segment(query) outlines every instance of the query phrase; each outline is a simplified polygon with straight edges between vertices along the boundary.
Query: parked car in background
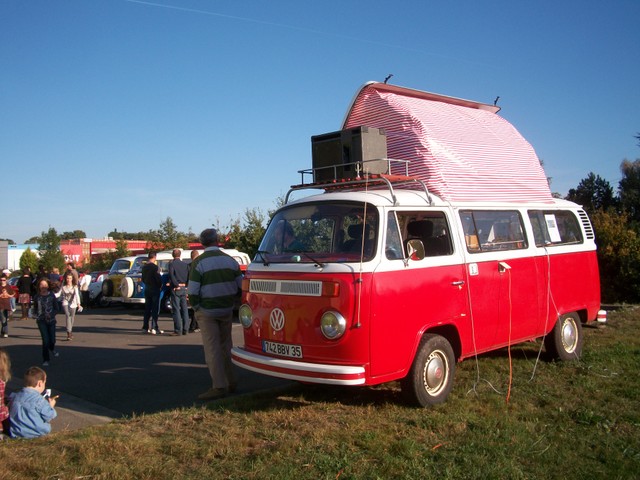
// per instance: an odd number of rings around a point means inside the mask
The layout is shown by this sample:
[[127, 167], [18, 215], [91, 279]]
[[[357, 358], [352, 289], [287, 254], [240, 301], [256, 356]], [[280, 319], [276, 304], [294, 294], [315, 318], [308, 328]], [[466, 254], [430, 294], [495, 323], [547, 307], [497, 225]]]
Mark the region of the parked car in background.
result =
[[[141, 278], [142, 272], [142, 268], [148, 261], [148, 255], [144, 254], [136, 257], [130, 270], [123, 279], [120, 285], [120, 291], [123, 303], [128, 304], [145, 304], [144, 289], [144, 283]], [[157, 253], [156, 257], [161, 277], [162, 277], [163, 287], [160, 298], [162, 307], [164, 297], [167, 293], [167, 289], [164, 284], [168, 282], [168, 267], [169, 263], [173, 258], [171, 252], [162, 251]], [[182, 250], [182, 259], [190, 258], [190, 250]]]
[[[243, 274], [247, 269], [251, 261], [250, 257], [247, 253], [236, 250], [238, 249], [224, 248], [219, 249], [233, 258], [238, 263]], [[198, 251], [201, 253], [203, 251]]]
[[117, 258], [110, 269], [108, 274], [102, 283], [101, 290], [103, 298], [105, 302], [122, 302], [122, 298], [120, 290], [120, 285], [125, 275], [132, 267], [136, 256]]
[[[130, 270], [121, 281], [120, 286], [120, 292], [123, 303], [128, 304], [145, 304], [144, 291], [144, 282], [142, 282], [141, 275], [142, 268], [148, 259], [148, 255], [140, 255], [136, 257]], [[173, 259], [171, 251], [163, 251], [157, 253], [157, 261], [162, 280], [163, 287], [160, 295], [160, 307], [162, 311], [171, 311], [170, 299], [169, 278], [168, 270], [169, 264]], [[241, 271], [245, 271], [250, 262], [250, 257], [246, 253], [233, 249], [228, 249], [222, 248], [221, 250], [236, 260], [240, 267]], [[186, 264], [191, 264], [191, 250], [182, 250], [181, 258]]]
[[98, 305], [102, 307], [107, 306], [111, 303], [103, 298], [102, 291], [102, 285], [105, 278], [107, 278], [109, 271], [96, 271], [90, 273], [92, 280], [89, 286], [89, 305]]

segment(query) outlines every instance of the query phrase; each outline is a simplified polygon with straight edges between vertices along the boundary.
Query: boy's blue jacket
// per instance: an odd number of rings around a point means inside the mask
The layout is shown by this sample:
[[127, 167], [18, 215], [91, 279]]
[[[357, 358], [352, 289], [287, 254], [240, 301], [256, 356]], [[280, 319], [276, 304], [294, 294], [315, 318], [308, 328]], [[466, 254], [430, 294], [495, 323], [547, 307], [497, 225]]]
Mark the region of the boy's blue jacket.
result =
[[49, 422], [57, 416], [55, 409], [49, 403], [38, 391], [32, 388], [23, 388], [23, 389], [10, 395], [9, 409], [10, 411], [10, 426], [9, 433], [11, 437], [28, 438], [33, 438], [48, 434], [51, 430], [51, 426]]

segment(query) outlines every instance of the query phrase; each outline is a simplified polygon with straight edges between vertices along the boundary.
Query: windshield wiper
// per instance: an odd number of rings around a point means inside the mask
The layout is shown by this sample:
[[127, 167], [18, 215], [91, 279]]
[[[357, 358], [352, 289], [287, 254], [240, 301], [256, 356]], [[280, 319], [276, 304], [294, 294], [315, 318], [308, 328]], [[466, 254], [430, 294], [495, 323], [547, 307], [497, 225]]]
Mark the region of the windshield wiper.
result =
[[271, 253], [272, 252], [259, 250], [256, 253], [262, 257], [264, 267], [265, 266], [269, 266], [270, 262], [268, 260], [266, 255], [270, 255]]
[[284, 252], [289, 253], [298, 253], [302, 254], [307, 258], [313, 262], [314, 262], [315, 266], [320, 267], [318, 268], [322, 268], [326, 265], [324, 263], [317, 260], [310, 255], [307, 251], [301, 250], [284, 250]]

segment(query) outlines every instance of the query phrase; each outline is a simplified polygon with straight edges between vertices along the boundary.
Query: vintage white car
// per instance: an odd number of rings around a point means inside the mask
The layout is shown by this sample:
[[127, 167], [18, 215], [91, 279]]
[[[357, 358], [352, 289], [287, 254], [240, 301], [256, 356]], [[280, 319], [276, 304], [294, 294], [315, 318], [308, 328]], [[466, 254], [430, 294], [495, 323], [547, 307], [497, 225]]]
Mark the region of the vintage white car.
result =
[[108, 274], [104, 279], [101, 286], [102, 301], [107, 303], [116, 302], [122, 302], [122, 298], [120, 290], [120, 285], [125, 275], [132, 267], [136, 256], [129, 256], [116, 259], [110, 269]]
[[105, 299], [102, 294], [102, 286], [104, 279], [106, 279], [109, 273], [107, 270], [103, 272], [91, 272], [92, 280], [89, 286], [89, 305], [98, 305], [102, 307], [108, 306], [110, 302]]

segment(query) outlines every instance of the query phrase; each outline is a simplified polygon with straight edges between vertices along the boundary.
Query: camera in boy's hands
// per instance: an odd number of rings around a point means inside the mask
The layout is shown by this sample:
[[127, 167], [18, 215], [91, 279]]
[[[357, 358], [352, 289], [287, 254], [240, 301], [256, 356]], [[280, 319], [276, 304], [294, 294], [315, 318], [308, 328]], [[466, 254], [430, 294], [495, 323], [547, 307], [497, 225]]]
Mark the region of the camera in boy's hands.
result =
[[43, 394], [43, 397], [46, 399], [50, 398], [52, 393], [51, 389], [46, 389]]

